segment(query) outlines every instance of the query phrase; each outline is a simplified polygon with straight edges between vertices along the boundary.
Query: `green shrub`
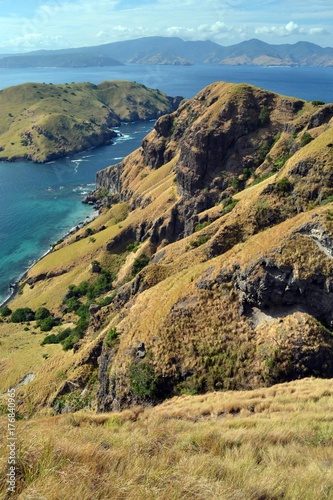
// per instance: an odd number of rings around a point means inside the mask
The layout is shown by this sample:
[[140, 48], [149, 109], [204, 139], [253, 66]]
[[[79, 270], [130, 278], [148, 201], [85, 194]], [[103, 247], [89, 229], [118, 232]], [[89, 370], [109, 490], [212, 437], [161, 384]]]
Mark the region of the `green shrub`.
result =
[[300, 143], [301, 147], [305, 146], [313, 140], [312, 136], [307, 132], [306, 132], [301, 136]]
[[12, 310], [7, 306], [4, 306], [0, 308], [0, 315], [3, 317], [7, 317], [11, 315], [12, 314]]
[[235, 176], [229, 181], [228, 186], [230, 187], [239, 188], [240, 182], [240, 178], [239, 180], [238, 176]]
[[312, 105], [317, 106], [325, 105], [325, 102], [320, 100], [313, 100], [311, 103]]
[[111, 304], [116, 295], [116, 292], [113, 292], [113, 294], [109, 296], [107, 296], [101, 299], [97, 302], [97, 304], [103, 307], [108, 305]]
[[20, 323], [28, 321], [31, 321], [35, 319], [35, 313], [29, 308], [20, 308], [13, 312], [11, 316], [10, 321], [14, 323]]
[[[87, 296], [88, 299], [92, 300], [109, 291], [112, 289], [112, 284], [115, 278], [115, 275], [102, 269], [94, 281], [90, 282], [86, 281], [81, 282], [78, 286], [72, 285], [69, 286], [69, 291], [65, 297], [69, 297], [64, 302], [69, 312], [76, 312], [82, 303], [77, 299], [83, 296]], [[98, 263], [98, 261], [94, 261], [93, 264]]]
[[73, 331], [71, 328], [67, 328], [63, 330], [62, 330], [58, 333], [56, 337], [57, 337], [57, 343], [61, 342], [71, 335]]
[[75, 295], [74, 297], [71, 297], [65, 301], [65, 304], [68, 312], [76, 312], [82, 304]]
[[232, 211], [233, 209], [239, 201], [238, 199], [228, 198], [226, 198], [222, 203], [222, 214], [224, 215]]
[[207, 222], [199, 223], [195, 226], [194, 231], [195, 232], [201, 231], [203, 229], [207, 227], [211, 224], [211, 221], [205, 221]]
[[41, 343], [42, 346], [46, 344], [59, 344], [72, 334], [73, 330], [71, 328], [67, 328], [64, 330], [60, 331], [57, 335], [53, 334], [46, 336]]
[[143, 254], [135, 259], [133, 265], [133, 275], [135, 275], [139, 273], [142, 269], [148, 265], [150, 258]]
[[108, 272], [103, 269], [96, 279], [91, 283], [90, 283], [86, 294], [88, 298], [92, 300], [109, 291], [112, 289], [112, 284], [115, 278], [113, 274]]
[[157, 396], [158, 388], [158, 382], [159, 376], [155, 372], [154, 368], [150, 363], [146, 362], [132, 363], [129, 368], [130, 386], [133, 393], [141, 399], [153, 399]]
[[62, 346], [65, 351], [72, 349], [76, 343], [80, 340], [81, 337], [76, 333], [75, 334], [75, 329], [72, 334], [71, 334], [65, 339], [61, 342]]
[[287, 193], [291, 191], [292, 189], [292, 185], [290, 181], [285, 177], [283, 177], [283, 178], [277, 181], [276, 184], [276, 188], [279, 193]]
[[261, 144], [261, 145], [257, 152], [258, 161], [263, 162], [271, 149], [272, 145], [272, 141], [266, 140]]
[[58, 344], [59, 342], [58, 336], [54, 334], [52, 334], [47, 336], [43, 339], [43, 340], [40, 345], [43, 346], [43, 345], [52, 344]]
[[106, 343], [107, 347], [111, 347], [112, 344], [114, 344], [114, 342], [118, 340], [118, 333], [116, 329], [117, 328], [111, 328], [108, 332], [106, 336], [105, 345]]
[[269, 122], [270, 118], [270, 112], [268, 107], [264, 106], [263, 106], [260, 111], [259, 116], [259, 122], [261, 126], [263, 126], [267, 124]]
[[62, 345], [64, 350], [68, 350], [72, 348], [84, 335], [89, 325], [89, 321], [90, 317], [89, 312], [89, 304], [81, 304], [79, 308], [77, 309], [76, 313], [80, 316], [74, 329], [67, 329], [59, 334], [58, 337]]
[[244, 179], [245, 181], [249, 179], [253, 174], [253, 170], [247, 167], [243, 169], [243, 173]]
[[45, 307], [41, 307], [37, 309], [35, 315], [35, 320], [42, 320], [51, 316], [51, 315], [50, 311], [46, 308]]
[[58, 326], [59, 324], [59, 320], [57, 320], [51, 316], [47, 317], [40, 321], [40, 330], [44, 332], [51, 331], [54, 326]]
[[126, 246], [126, 250], [131, 252], [135, 252], [138, 248], [140, 246], [140, 242], [136, 241], [132, 243], [130, 243]]
[[204, 244], [209, 240], [209, 236], [202, 236], [195, 240], [191, 240], [189, 243], [191, 247], [195, 248], [199, 247]]
[[289, 158], [291, 158], [292, 154], [286, 153], [281, 157], [276, 159], [273, 166], [273, 171], [276, 172], [280, 170], [284, 165]]
[[273, 175], [275, 173], [272, 171], [268, 171], [270, 172], [267, 172], [261, 176], [256, 178], [251, 184], [251, 186], [257, 185], [258, 184], [262, 182]]

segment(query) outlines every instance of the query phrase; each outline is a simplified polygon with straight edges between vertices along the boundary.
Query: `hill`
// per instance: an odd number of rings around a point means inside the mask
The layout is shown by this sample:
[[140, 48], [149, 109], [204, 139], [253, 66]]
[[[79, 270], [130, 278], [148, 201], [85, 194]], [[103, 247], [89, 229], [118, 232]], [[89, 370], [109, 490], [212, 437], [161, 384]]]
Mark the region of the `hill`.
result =
[[[100, 217], [63, 241], [29, 270], [16, 297], [1, 312], [0, 335], [1, 407], [5, 450], [7, 425], [6, 391], [15, 389], [17, 445], [17, 495], [74, 498], [289, 498], [330, 498], [332, 490], [332, 437], [330, 416], [333, 372], [333, 262], [333, 176], [333, 105], [283, 96], [250, 85], [216, 82], [173, 112], [160, 117], [140, 148], [119, 163], [97, 173], [97, 190], [89, 196], [100, 208]], [[6, 491], [7, 451], [0, 458], [0, 492]]]
[[7, 56], [0, 58], [0, 68], [27, 68], [36, 67], [40, 68], [47, 67], [71, 67], [69, 68], [82, 67], [109, 66], [121, 66], [122, 63], [106, 56], [100, 56], [77, 52], [74, 54], [54, 54], [49, 56], [45, 55], [33, 55], [27, 56], [23, 55], [11, 56]]
[[[55, 247], [51, 253], [31, 268], [10, 309], [29, 308], [35, 312], [45, 306], [52, 318], [43, 323], [30, 312], [28, 320], [21, 317], [21, 328], [5, 319], [0, 329], [8, 354], [2, 368], [1, 390], [5, 391], [33, 372], [35, 379], [22, 388], [22, 410], [62, 412], [72, 408], [74, 400], [104, 412], [138, 404], [156, 403], [172, 395], [203, 393], [216, 390], [251, 389], [310, 376], [332, 377], [332, 253], [332, 126], [333, 106], [283, 96], [248, 85], [218, 82], [209, 86], [173, 113], [161, 117], [140, 148], [121, 162], [97, 174], [98, 189], [89, 198], [101, 207], [101, 216]], [[17, 353], [8, 345], [16, 339], [35, 353], [20, 363], [15, 363]], [[35, 332], [42, 344], [36, 349]]]
[[271, 45], [256, 39], [252, 39], [229, 46], [223, 46], [210, 41], [185, 41], [176, 37], [145, 37], [139, 39], [110, 43], [97, 46], [74, 49], [46, 50], [32, 52], [18, 56], [8, 56], [0, 60], [0, 67], [5, 64], [5, 67], [22, 63], [23, 67], [36, 61], [35, 65], [45, 64], [52, 66], [65, 63], [69, 59], [73, 65], [80, 65], [82, 59], [88, 61], [95, 57], [98, 65], [109, 65], [107, 57], [125, 64], [131, 63], [142, 64], [176, 64], [180, 65], [201, 64], [251, 65], [266, 66], [333, 66], [333, 48], [328, 47], [324, 48], [317, 45], [301, 41], [295, 44]]
[[[330, 418], [333, 400], [333, 381], [307, 379], [253, 391], [214, 393], [203, 396], [183, 396], [172, 399], [154, 408], [137, 407], [120, 413], [98, 415], [82, 411], [75, 414], [18, 420], [16, 424], [17, 441], [16, 488], [17, 495], [10, 498], [38, 498], [74, 500], [148, 499], [203, 500], [217, 498], [222, 500], [272, 498], [326, 500], [330, 498], [333, 486], [331, 470], [333, 461], [331, 423]], [[0, 467], [0, 494], [6, 499], [6, 482], [8, 449], [5, 437], [1, 442]], [[1, 416], [0, 421], [2, 430], [7, 428], [7, 416]]]
[[89, 83], [49, 84], [29, 83], [0, 90], [0, 159], [12, 161], [23, 157], [36, 162], [44, 162], [93, 147], [111, 143], [116, 134], [112, 129], [123, 122], [154, 119], [177, 108], [181, 98], [171, 98], [160, 92], [135, 83], [124, 81], [106, 81], [98, 85]]

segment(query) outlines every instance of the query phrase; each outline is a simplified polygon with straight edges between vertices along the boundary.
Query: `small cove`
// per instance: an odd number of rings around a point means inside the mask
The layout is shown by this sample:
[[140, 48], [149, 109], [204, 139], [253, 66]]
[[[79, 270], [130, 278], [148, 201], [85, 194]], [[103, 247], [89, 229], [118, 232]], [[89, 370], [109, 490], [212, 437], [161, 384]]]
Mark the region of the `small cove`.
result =
[[[10, 295], [10, 284], [15, 282], [38, 259], [48, 251], [53, 244], [71, 229], [92, 214], [93, 209], [89, 206], [81, 204], [81, 200], [86, 193], [94, 188], [95, 175], [97, 171], [116, 163], [139, 146], [143, 138], [153, 128], [154, 122], [124, 124], [119, 130], [123, 135], [112, 145], [91, 150], [42, 165], [24, 161], [12, 163], [0, 162], [0, 304]], [[58, 83], [87, 81], [97, 84], [103, 81], [116, 79], [133, 80], [153, 88], [158, 88], [169, 95], [180, 95], [190, 98], [207, 85], [215, 81], [221, 80], [238, 83], [245, 82], [277, 92], [309, 100], [319, 99], [328, 102], [333, 102], [333, 68], [291, 67], [265, 67], [208, 65], [184, 66], [158, 66], [128, 65], [123, 67], [75, 68], [0, 69], [0, 88], [31, 81], [37, 82]]]
[[11, 285], [17, 281], [37, 259], [49, 251], [51, 246], [73, 228], [93, 214], [94, 210], [91, 206], [81, 204], [82, 197], [95, 187], [94, 183], [96, 171], [118, 162], [141, 144], [142, 138], [152, 129], [154, 122], [146, 122], [125, 124], [118, 130], [122, 134], [113, 145], [90, 150], [46, 164], [35, 164], [24, 160], [13, 163], [0, 162], [1, 181], [0, 186], [0, 303], [7, 299], [11, 292]]

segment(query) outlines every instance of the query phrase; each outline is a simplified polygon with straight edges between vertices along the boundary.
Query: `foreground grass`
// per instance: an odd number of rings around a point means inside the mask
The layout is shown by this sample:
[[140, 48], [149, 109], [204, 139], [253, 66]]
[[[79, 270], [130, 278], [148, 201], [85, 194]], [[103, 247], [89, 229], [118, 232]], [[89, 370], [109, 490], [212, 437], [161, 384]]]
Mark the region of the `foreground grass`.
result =
[[[74, 499], [248, 499], [333, 499], [333, 429], [331, 416], [333, 408], [333, 381], [306, 379], [304, 380], [253, 391], [213, 393], [202, 396], [184, 396], [170, 400], [155, 408], [144, 409], [140, 407], [115, 414], [103, 414], [81, 413], [17, 422], [17, 498]], [[3, 445], [0, 462], [1, 477], [5, 479], [7, 464], [5, 440], [6, 417], [2, 417]], [[0, 485], [0, 498], [6, 498], [6, 480], [2, 479]]]

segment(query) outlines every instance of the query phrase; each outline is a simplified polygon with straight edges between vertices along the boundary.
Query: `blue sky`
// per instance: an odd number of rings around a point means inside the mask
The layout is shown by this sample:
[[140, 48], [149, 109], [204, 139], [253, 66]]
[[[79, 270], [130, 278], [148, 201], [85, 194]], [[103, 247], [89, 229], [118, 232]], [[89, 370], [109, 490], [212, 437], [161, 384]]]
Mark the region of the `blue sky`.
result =
[[23, 52], [40, 49], [52, 49], [95, 45], [145, 36], [178, 36], [186, 40], [211, 40], [224, 45], [229, 45], [253, 38], [258, 38], [271, 44], [290, 43], [305, 40], [324, 46], [333, 46], [333, 15], [332, 0], [317, 0], [309, 3], [305, 0], [117, 0], [14, 0], [0, 0], [0, 53]]

